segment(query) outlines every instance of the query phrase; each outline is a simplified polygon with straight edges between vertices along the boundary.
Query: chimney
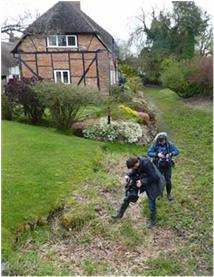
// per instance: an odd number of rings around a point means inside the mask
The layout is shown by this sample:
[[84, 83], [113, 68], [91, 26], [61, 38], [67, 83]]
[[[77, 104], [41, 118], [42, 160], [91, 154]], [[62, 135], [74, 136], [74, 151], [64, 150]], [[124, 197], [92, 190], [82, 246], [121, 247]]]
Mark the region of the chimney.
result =
[[80, 5], [80, 1], [71, 1], [71, 4], [76, 7], [76, 8], [80, 10], [81, 9]]

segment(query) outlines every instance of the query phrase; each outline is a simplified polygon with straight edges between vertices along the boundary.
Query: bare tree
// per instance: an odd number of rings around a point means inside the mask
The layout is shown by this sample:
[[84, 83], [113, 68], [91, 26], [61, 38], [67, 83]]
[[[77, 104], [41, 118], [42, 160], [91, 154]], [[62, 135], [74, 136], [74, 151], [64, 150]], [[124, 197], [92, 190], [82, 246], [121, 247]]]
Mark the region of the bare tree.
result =
[[213, 54], [213, 38], [212, 25], [208, 30], [208, 28], [203, 32], [201, 34], [198, 40], [198, 42], [199, 52], [201, 56], [207, 56], [211, 54]]
[[[37, 10], [34, 15], [33, 13], [29, 11], [25, 11], [23, 15], [19, 15], [17, 19], [5, 19], [1, 27], [1, 33], [9, 35], [10, 40], [12, 40], [14, 37], [14, 33], [19, 33], [23, 34], [25, 30], [30, 24], [32, 22], [40, 16], [39, 12]], [[15, 23], [12, 22], [14, 21]]]

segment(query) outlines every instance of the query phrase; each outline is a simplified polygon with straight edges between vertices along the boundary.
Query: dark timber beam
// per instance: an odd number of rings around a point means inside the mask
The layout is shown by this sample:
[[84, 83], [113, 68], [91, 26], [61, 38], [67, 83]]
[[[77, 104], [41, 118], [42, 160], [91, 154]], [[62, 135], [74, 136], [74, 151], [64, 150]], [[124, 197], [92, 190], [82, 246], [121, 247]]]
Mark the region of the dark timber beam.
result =
[[[83, 72], [85, 72], [85, 64], [84, 53], [82, 53], [82, 60], [83, 68]], [[86, 80], [84, 75], [84, 84], [86, 87]]]
[[94, 53], [105, 52], [108, 50], [104, 49], [99, 49], [95, 51], [89, 51], [85, 50], [77, 51], [68, 50], [58, 51], [41, 51], [27, 52], [21, 51], [23, 52], [18, 52], [16, 53], [25, 54], [65, 54], [69, 53], [74, 54], [89, 53]]
[[20, 58], [21, 63], [23, 63], [31, 72], [38, 80], [40, 77], [37, 73], [33, 71], [31, 67], [23, 60]]
[[96, 56], [91, 62], [87, 68], [84, 72], [77, 85], [81, 85], [80, 84], [85, 77], [93, 63], [96, 61]]
[[88, 51], [90, 47], [94, 37], [94, 35], [92, 35], [88, 46], [87, 49]]
[[99, 74], [98, 61], [98, 57], [97, 52], [95, 58], [96, 56], [96, 66], [97, 80], [97, 85], [99, 91], [100, 89], [100, 81]]

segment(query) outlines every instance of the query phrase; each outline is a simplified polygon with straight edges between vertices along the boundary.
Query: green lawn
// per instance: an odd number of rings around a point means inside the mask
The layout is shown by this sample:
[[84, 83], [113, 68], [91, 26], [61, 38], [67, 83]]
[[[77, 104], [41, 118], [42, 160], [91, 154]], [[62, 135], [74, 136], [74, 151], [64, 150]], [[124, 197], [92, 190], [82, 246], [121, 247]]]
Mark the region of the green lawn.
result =
[[[185, 104], [176, 94], [169, 90], [151, 89], [145, 89], [145, 95], [154, 106], [158, 117], [159, 130], [167, 131], [180, 150], [179, 156], [173, 174], [173, 190], [176, 200], [170, 203], [165, 198], [158, 203], [158, 217], [157, 226], [154, 231], [150, 232], [145, 228], [145, 214], [149, 214], [144, 200], [136, 207], [130, 208], [123, 219], [115, 224], [111, 220], [110, 215], [118, 206], [123, 194], [123, 188], [120, 182], [121, 174], [125, 169], [124, 165], [126, 157], [130, 155], [140, 155], [145, 154], [146, 149], [135, 145], [124, 145], [96, 142], [57, 133], [54, 129], [37, 127], [13, 122], [3, 122], [2, 220], [3, 234], [3, 260], [10, 262], [9, 275], [103, 275], [107, 274], [116, 275], [188, 275], [212, 275], [212, 114], [206, 110], [202, 111]], [[34, 231], [16, 232], [23, 224], [35, 222], [41, 217], [45, 217], [53, 210], [64, 203], [65, 208], [59, 219], [63, 227], [50, 222], [43, 226], [34, 227]], [[155, 234], [157, 243], [150, 238]], [[139, 246], [142, 251], [136, 252]], [[108, 246], [112, 249], [109, 253]], [[105, 247], [102, 253], [103, 243]], [[94, 253], [93, 247], [97, 248]]]
[[200, 110], [185, 104], [176, 94], [169, 90], [145, 89], [145, 95], [155, 106], [158, 113], [160, 131], [161, 130], [167, 131], [180, 150], [180, 154], [174, 175], [174, 184], [177, 201], [174, 202], [172, 208], [170, 208], [170, 203], [160, 207], [160, 224], [173, 227], [177, 231], [178, 235], [182, 236], [185, 242], [183, 247], [172, 255], [168, 256], [166, 255], [160, 260], [151, 261], [149, 273], [153, 275], [168, 273], [168, 275], [173, 274], [173, 269], [168, 272], [161, 269], [161, 262], [177, 264], [178, 259], [182, 275], [207, 275], [212, 274], [212, 246], [212, 236], [213, 208], [212, 204], [213, 188], [212, 174], [213, 170], [212, 165], [212, 159], [213, 155], [212, 148], [213, 144], [212, 135], [212, 114], [209, 109]]
[[[3, 137], [2, 140], [3, 144], [2, 175], [3, 186], [2, 187], [2, 211], [3, 249], [7, 254], [18, 230], [24, 230], [24, 224], [36, 222], [42, 218], [47, 217], [50, 212], [63, 204], [66, 196], [73, 191], [80, 188], [86, 180], [90, 180], [95, 178], [96, 167], [102, 157], [102, 147], [108, 148], [115, 148], [114, 144], [108, 144], [88, 140], [73, 136], [67, 136], [56, 132], [55, 129], [38, 127], [14, 122], [3, 121], [2, 128]], [[125, 145], [117, 146], [117, 150], [124, 151]], [[131, 146], [125, 149], [136, 149]]]

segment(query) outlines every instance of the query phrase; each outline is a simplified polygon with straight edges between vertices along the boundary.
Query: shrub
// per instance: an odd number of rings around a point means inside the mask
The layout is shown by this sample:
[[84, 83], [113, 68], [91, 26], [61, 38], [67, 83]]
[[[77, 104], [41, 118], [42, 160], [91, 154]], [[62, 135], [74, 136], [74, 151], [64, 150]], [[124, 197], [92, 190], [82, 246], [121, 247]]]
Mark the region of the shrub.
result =
[[71, 126], [76, 120], [80, 111], [88, 105], [96, 103], [102, 100], [97, 92], [98, 91], [93, 91], [85, 87], [80, 87], [72, 85], [68, 85], [61, 83], [56, 83], [47, 81], [36, 82], [32, 89], [36, 92], [40, 100], [49, 110], [53, 121], [55, 126], [60, 129], [67, 129], [71, 127]]
[[134, 77], [129, 77], [128, 80], [127, 84], [129, 88], [133, 93], [137, 93], [138, 91], [142, 89], [142, 81], [140, 77], [138, 76], [132, 76]]
[[163, 86], [169, 88], [173, 90], [180, 96], [185, 98], [193, 96], [193, 95], [198, 92], [196, 91], [196, 87], [189, 84], [187, 79], [188, 73], [188, 68], [185, 62], [179, 62], [172, 58], [173, 59], [168, 59], [164, 60], [162, 64], [162, 68], [161, 79]]
[[167, 87], [175, 91], [179, 96], [184, 97], [190, 97], [196, 94], [212, 95], [213, 81], [212, 57], [197, 57], [190, 61], [181, 61], [179, 62], [172, 58], [167, 59], [162, 62], [162, 68], [161, 79], [163, 86]]
[[115, 84], [110, 87], [110, 94], [112, 98], [113, 102], [130, 102], [132, 99], [132, 95], [131, 93], [124, 84], [121, 85]]
[[32, 124], [37, 124], [41, 121], [44, 111], [44, 106], [39, 100], [35, 92], [33, 91], [31, 86], [36, 82], [33, 78], [30, 79], [24, 78], [20, 80], [15, 78], [14, 79], [10, 79], [8, 83], [5, 87], [5, 94], [8, 98], [9, 104], [11, 108], [11, 112], [16, 115], [18, 115], [21, 113], [28, 117], [28, 118]]
[[213, 60], [211, 56], [207, 57], [203, 56], [205, 57], [197, 57], [192, 60], [189, 65], [190, 71], [188, 78], [189, 83], [194, 85], [198, 87], [199, 89], [201, 94], [208, 95], [212, 95], [213, 89]]
[[12, 109], [8, 100], [8, 97], [6, 95], [2, 95], [2, 99], [1, 97], [2, 103], [2, 107], [1, 105], [2, 111], [2, 119], [8, 120], [12, 120]]
[[180, 65], [176, 60], [172, 59], [167, 59], [163, 61], [162, 65], [162, 69], [161, 80], [164, 87], [167, 87], [173, 90], [180, 95], [182, 95], [185, 90], [185, 89], [187, 86], [187, 81], [186, 83], [185, 77]]
[[154, 122], [155, 122], [155, 112], [152, 110], [151, 109], [148, 104], [144, 99], [140, 99], [142, 100], [139, 102], [135, 102], [129, 103], [129, 107], [133, 109], [138, 112], [143, 112], [148, 113], [151, 121]]
[[139, 73], [135, 70], [137, 69], [132, 68], [134, 67], [126, 63], [122, 63], [121, 65], [120, 63], [120, 69], [123, 74], [128, 78], [133, 77], [134, 77]]
[[123, 105], [119, 105], [118, 107], [126, 112], [126, 113], [132, 117], [139, 119], [140, 117], [138, 112], [127, 106]]
[[129, 143], [134, 143], [138, 141], [142, 136], [142, 130], [139, 124], [135, 123], [131, 121], [126, 122], [122, 121], [112, 121], [111, 124], [107, 124], [107, 122], [106, 118], [101, 118], [100, 123], [90, 126], [83, 131], [84, 136], [87, 138], [102, 140], [107, 141], [115, 141]]

